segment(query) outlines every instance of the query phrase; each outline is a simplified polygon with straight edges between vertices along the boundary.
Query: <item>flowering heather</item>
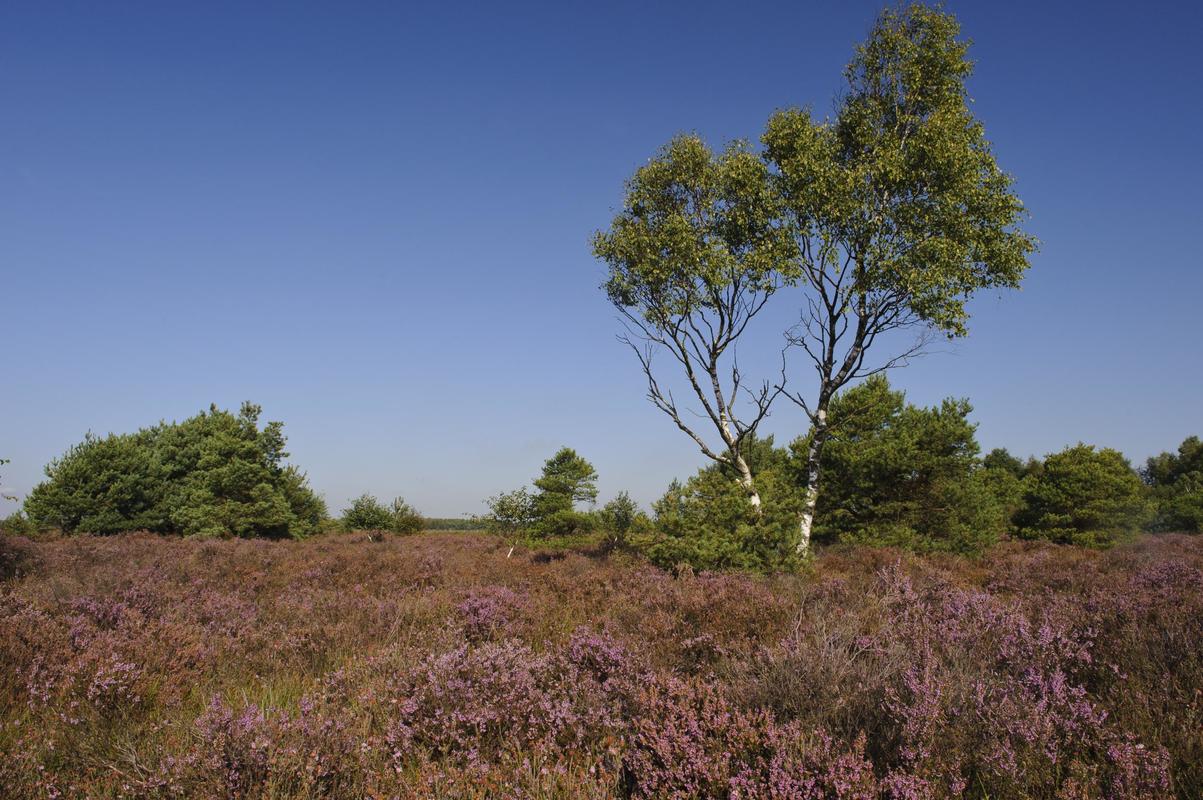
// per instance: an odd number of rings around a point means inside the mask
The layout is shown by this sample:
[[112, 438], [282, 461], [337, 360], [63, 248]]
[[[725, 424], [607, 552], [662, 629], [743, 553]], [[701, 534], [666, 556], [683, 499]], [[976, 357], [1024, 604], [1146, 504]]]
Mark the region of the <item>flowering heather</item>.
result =
[[1104, 553], [1034, 543], [1006, 545], [975, 561], [866, 548], [830, 550], [802, 575], [769, 577], [662, 572], [625, 556], [508, 557], [500, 541], [481, 535], [427, 535], [372, 542], [341, 534], [303, 541], [192, 541], [137, 535], [2, 542], [21, 562], [0, 581], [0, 796], [7, 798], [418, 798], [704, 798], [854, 800], [1203, 797], [1203, 538], [1152, 536]]

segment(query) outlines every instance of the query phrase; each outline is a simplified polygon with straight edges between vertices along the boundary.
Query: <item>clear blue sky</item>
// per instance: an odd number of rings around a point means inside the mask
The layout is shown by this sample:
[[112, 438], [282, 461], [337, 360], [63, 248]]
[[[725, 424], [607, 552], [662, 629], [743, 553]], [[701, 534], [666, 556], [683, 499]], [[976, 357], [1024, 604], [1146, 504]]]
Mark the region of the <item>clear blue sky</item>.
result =
[[[405, 496], [428, 514], [479, 512], [481, 498], [527, 481], [556, 447], [568, 443], [598, 465], [603, 498], [625, 487], [644, 503], [703, 462], [691, 443], [647, 403], [637, 365], [613, 337], [620, 327], [598, 287], [604, 271], [589, 255], [588, 236], [609, 221], [627, 176], [675, 132], [696, 130], [713, 142], [758, 135], [773, 109], [804, 104], [829, 111], [845, 63], [882, 5], [876, 2], [606, 3], [5, 3], [0, 4], [0, 443], [4, 482], [22, 493], [38, 480], [43, 466], [86, 432], [122, 431], [251, 398], [284, 423], [292, 454], [335, 511], [360, 492]], [[1137, 461], [1203, 432], [1203, 279], [1197, 238], [1203, 229], [1203, 70], [1197, 42], [1203, 15], [1195, 3], [952, 2], [979, 63], [970, 89], [1003, 168], [1014, 175], [1042, 245], [1022, 292], [978, 300], [970, 338], [892, 376], [919, 403], [954, 395], [972, 399], [982, 445], [1039, 455], [1081, 440], [1118, 448]], [[782, 404], [767, 429], [790, 438], [803, 428], [797, 412]]]

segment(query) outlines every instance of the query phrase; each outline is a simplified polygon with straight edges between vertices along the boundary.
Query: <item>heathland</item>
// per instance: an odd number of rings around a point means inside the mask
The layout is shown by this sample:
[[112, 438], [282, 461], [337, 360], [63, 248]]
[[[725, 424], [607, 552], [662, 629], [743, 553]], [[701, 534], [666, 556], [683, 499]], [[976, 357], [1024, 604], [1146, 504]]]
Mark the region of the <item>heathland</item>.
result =
[[0, 781], [5, 797], [401, 797], [1194, 798], [1203, 792], [1203, 539], [1179, 535], [1145, 536], [1105, 551], [1037, 542], [1007, 542], [976, 558], [868, 547], [833, 547], [790, 575], [664, 571], [632, 555], [568, 548], [509, 551], [506, 541], [481, 533], [369, 536], [325, 534], [300, 541], [182, 539], [148, 534], [4, 539], [0, 610]]

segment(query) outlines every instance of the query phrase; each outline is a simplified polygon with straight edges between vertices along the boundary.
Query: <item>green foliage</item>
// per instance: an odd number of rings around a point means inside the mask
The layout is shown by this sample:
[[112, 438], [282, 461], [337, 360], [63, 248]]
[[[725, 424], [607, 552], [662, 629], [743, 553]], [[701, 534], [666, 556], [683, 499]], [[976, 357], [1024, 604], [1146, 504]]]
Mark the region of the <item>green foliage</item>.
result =
[[487, 504], [491, 512], [485, 519], [487, 529], [510, 540], [515, 540], [532, 526], [535, 519], [535, 499], [526, 488], [523, 487], [513, 491], [497, 495], [488, 499]]
[[1167, 452], [1148, 459], [1143, 475], [1146, 481], [1151, 487], [1157, 503], [1157, 512], [1152, 526], [1155, 530], [1199, 533], [1203, 530], [1203, 443], [1198, 436], [1190, 436], [1180, 445], [1176, 454]]
[[995, 448], [982, 459], [982, 469], [979, 477], [1002, 510], [1006, 522], [1005, 529], [1008, 534], [1015, 534], [1014, 517], [1023, 506], [1024, 486], [1024, 479], [1029, 475], [1039, 471], [1040, 463], [1031, 458], [1026, 463], [1014, 456], [1004, 448]]
[[621, 491], [598, 512], [598, 523], [606, 535], [605, 544], [611, 548], [627, 545], [629, 535], [632, 531], [647, 530], [650, 526], [650, 521], [626, 491]]
[[245, 402], [237, 415], [214, 407], [180, 423], [165, 423], [130, 434], [111, 434], [102, 438], [91, 435], [45, 468], [48, 480], [36, 486], [24, 503], [26, 512], [37, 525], [58, 527], [67, 532], [114, 533], [136, 529], [201, 536], [302, 536], [311, 533], [325, 515], [325, 504], [309, 489], [304, 474], [282, 462], [287, 456], [281, 422], [271, 422], [259, 428], [260, 407]]
[[575, 510], [576, 503], [595, 503], [597, 495], [596, 481], [597, 474], [593, 466], [571, 448], [563, 447], [546, 461], [540, 477], [533, 482], [538, 491], [533, 500], [534, 532], [546, 536], [563, 536], [584, 533], [593, 529], [593, 519], [591, 515]]
[[425, 521], [422, 515], [402, 498], [398, 497], [393, 500], [390, 510], [392, 519], [392, 531], [403, 534], [411, 534], [419, 532], [425, 527]]
[[635, 523], [640, 512], [638, 506], [626, 491], [622, 491], [602, 507], [600, 514], [601, 522], [607, 530], [620, 534], [624, 534], [630, 530]]
[[549, 512], [542, 510], [537, 511], [537, 519], [531, 529], [532, 533], [537, 536], [554, 538], [576, 536], [592, 532], [595, 528], [596, 518], [594, 514], [570, 508], [560, 508]]
[[487, 529], [487, 521], [477, 517], [460, 517], [450, 518], [424, 517], [424, 528], [428, 530], [451, 531], [478, 531]]
[[36, 531], [36, 527], [27, 516], [18, 510], [4, 518], [0, 518], [0, 533], [16, 535], [28, 535]]
[[987, 469], [997, 470], [1008, 473], [1018, 479], [1022, 479], [1027, 473], [1024, 462], [1014, 456], [1004, 448], [995, 448], [982, 459], [982, 466]]
[[792, 544], [801, 504], [800, 496], [786, 467], [786, 453], [773, 447], [772, 436], [761, 439], [753, 437], [746, 442], [747, 459], [759, 467], [756, 478], [762, 501], [762, 513], [756, 516], [750, 508], [735, 471], [729, 465], [715, 464], [702, 469], [683, 484], [675, 480], [662, 498], [653, 504], [655, 531], [644, 545], [645, 553], [654, 563], [671, 568], [683, 563], [695, 569], [733, 569], [772, 571], [791, 568], [797, 561]]
[[799, 236], [813, 243], [801, 251], [812, 264], [826, 270], [842, 250], [851, 263], [849, 297], [896, 302], [919, 321], [951, 336], [964, 335], [968, 315], [964, 302], [982, 288], [1018, 286], [1036, 241], [1016, 228], [1024, 215], [1022, 203], [1011, 191], [1012, 180], [998, 168], [981, 124], [973, 115], [964, 83], [973, 71], [967, 43], [958, 39], [959, 24], [953, 15], [915, 3], [883, 13], [845, 71], [848, 86], [833, 121], [818, 121], [803, 109], [774, 113], [764, 135], [765, 157], [773, 166], [774, 182]]
[[419, 532], [423, 529], [425, 522], [423, 517], [402, 498], [395, 498], [388, 508], [372, 495], [366, 493], [352, 501], [350, 508], [344, 509], [340, 524], [344, 531], [383, 530], [406, 534]]
[[[1007, 514], [992, 490], [990, 476], [979, 464], [974, 424], [967, 420], [972, 408], [967, 400], [946, 399], [939, 407], [923, 408], [905, 403], [905, 393], [892, 390], [884, 376], [878, 375], [832, 399], [829, 421], [831, 432], [824, 454], [814, 536], [820, 543], [837, 541], [895, 545], [922, 551], [941, 550], [969, 553], [978, 552], [998, 540], [1006, 530]], [[809, 435], [791, 444], [797, 484], [802, 487]]]
[[1039, 470], [1025, 480], [1024, 505], [1015, 518], [1020, 537], [1104, 548], [1133, 536], [1148, 519], [1150, 508], [1146, 488], [1123, 455], [1116, 450], [1079, 444], [1047, 457]]
[[612, 222], [610, 230], [597, 233], [593, 241], [594, 255], [609, 264], [609, 275], [604, 287], [612, 303], [631, 312], [658, 330], [672, 328], [676, 319], [701, 311], [719, 312], [729, 291], [771, 292], [780, 284], [782, 266], [788, 269], [796, 254], [791, 236], [777, 224], [784, 212], [769, 183], [766, 164], [743, 143], [735, 143], [717, 155], [697, 136], [686, 135], [673, 139], [628, 182], [624, 209]]

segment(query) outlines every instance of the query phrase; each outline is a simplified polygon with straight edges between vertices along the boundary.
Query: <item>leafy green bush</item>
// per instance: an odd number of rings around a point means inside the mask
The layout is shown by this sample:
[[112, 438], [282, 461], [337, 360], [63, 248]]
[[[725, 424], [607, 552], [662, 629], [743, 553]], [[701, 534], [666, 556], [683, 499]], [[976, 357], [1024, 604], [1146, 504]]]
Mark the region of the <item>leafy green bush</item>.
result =
[[535, 521], [535, 497], [523, 486], [516, 490], [491, 497], [486, 501], [491, 512], [483, 519], [488, 530], [502, 537], [511, 545], [510, 554]]
[[576, 536], [591, 533], [596, 527], [596, 518], [594, 514], [569, 508], [552, 511], [544, 514], [538, 518], [532, 528], [532, 532], [538, 537], [553, 538]]
[[628, 536], [634, 530], [648, 530], [651, 522], [626, 491], [621, 491], [600, 510], [597, 515], [598, 526], [606, 533], [605, 546], [610, 549], [625, 546], [628, 542]]
[[1097, 547], [1106, 547], [1133, 536], [1150, 517], [1150, 505], [1146, 488], [1121, 453], [1108, 447], [1096, 451], [1093, 446], [1079, 444], [1046, 457], [1040, 469], [1025, 479], [1024, 505], [1015, 517], [1019, 536], [1026, 538]]
[[[967, 400], [945, 399], [939, 407], [923, 408], [906, 403], [904, 392], [892, 390], [884, 376], [876, 376], [832, 399], [829, 421], [832, 434], [824, 449], [814, 537], [816, 542], [853, 542], [899, 546], [922, 551], [941, 550], [976, 554], [998, 540], [1007, 530], [1009, 514], [999, 495], [1016, 489], [1000, 486], [1008, 481], [998, 473], [983, 469], [975, 436], [976, 426], [967, 419], [972, 408]], [[790, 445], [796, 484], [805, 486], [804, 465], [810, 437], [802, 437]], [[1007, 472], [1013, 465], [999, 454], [992, 454], [995, 468]]]
[[341, 526], [345, 531], [368, 530], [388, 530], [392, 519], [390, 512], [373, 496], [366, 493], [353, 500], [351, 506], [344, 510], [341, 519]]
[[129, 434], [111, 434], [102, 438], [91, 434], [46, 468], [47, 479], [32, 490], [25, 503], [25, 511], [36, 525], [57, 527], [66, 532], [113, 533], [141, 529], [155, 532], [205, 536], [242, 536], [295, 537], [311, 534], [325, 515], [325, 504], [308, 486], [304, 474], [282, 461], [287, 457], [281, 422], [271, 422], [259, 428], [260, 407], [244, 402], [238, 415], [214, 407], [180, 423], [164, 423]]
[[351, 506], [344, 510], [340, 523], [344, 531], [382, 530], [405, 534], [417, 533], [423, 529], [426, 520], [400, 496], [393, 500], [390, 506], [386, 507], [372, 495], [365, 493], [352, 501]]
[[1197, 533], [1203, 531], [1203, 442], [1196, 436], [1190, 436], [1180, 445], [1176, 454], [1167, 452], [1148, 459], [1143, 475], [1146, 481], [1152, 488], [1158, 509], [1152, 525], [1153, 530]]

